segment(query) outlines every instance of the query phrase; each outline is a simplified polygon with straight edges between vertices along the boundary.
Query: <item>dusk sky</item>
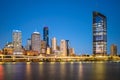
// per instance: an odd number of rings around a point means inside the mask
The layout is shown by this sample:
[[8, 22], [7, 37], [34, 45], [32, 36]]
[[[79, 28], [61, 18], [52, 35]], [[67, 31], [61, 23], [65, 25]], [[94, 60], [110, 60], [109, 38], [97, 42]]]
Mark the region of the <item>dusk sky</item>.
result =
[[110, 45], [112, 44], [116, 44], [118, 47], [118, 53], [120, 53], [120, 6], [120, 0], [0, 0], [0, 49], [2, 49], [6, 43], [8, 40], [8, 42], [12, 42], [12, 31], [15, 30], [21, 30], [22, 32], [22, 42], [23, 46], [25, 46], [28, 38], [31, 38], [31, 34], [36, 30], [41, 33], [41, 39], [43, 39], [43, 28], [44, 26], [48, 26], [49, 28], [49, 35], [50, 41], [48, 42], [51, 42], [51, 38], [56, 37], [58, 45], [60, 44], [60, 40], [63, 39], [68, 39], [70, 42], [70, 47], [74, 47], [77, 54], [85, 53], [92, 54], [92, 13], [93, 11], [97, 11], [103, 14], [107, 17], [107, 45], [108, 53], [110, 53]]

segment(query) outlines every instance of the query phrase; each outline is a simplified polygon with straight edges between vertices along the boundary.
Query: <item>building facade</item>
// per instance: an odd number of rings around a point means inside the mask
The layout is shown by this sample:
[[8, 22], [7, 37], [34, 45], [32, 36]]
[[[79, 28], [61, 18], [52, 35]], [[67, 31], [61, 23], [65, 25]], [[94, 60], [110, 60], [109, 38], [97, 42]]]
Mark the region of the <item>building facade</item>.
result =
[[49, 47], [47, 47], [46, 54], [51, 54], [51, 48]]
[[67, 56], [67, 49], [66, 40], [61, 40], [60, 45], [60, 51], [62, 56]]
[[13, 30], [13, 46], [14, 50], [13, 48], [13, 54], [19, 54], [17, 55], [22, 54], [22, 35], [21, 31], [17, 30]]
[[44, 54], [46, 53], [46, 42], [43, 40], [41, 40], [41, 53]]
[[3, 49], [3, 54], [6, 55], [13, 55], [13, 43], [12, 42], [8, 42]]
[[55, 37], [53, 37], [52, 40], [51, 44], [52, 46], [52, 53], [55, 53], [57, 50], [57, 41]]
[[39, 54], [40, 52], [41, 45], [40, 47], [41, 44], [39, 43], [41, 43], [40, 38], [40, 33], [38, 32], [33, 32], [32, 36], [31, 37], [31, 47], [33, 51], [38, 51]]
[[70, 56], [69, 49], [69, 40], [66, 40], [67, 52], [67, 56]]
[[102, 56], [107, 54], [107, 28], [106, 30], [107, 26], [106, 21], [106, 16], [105, 16], [102, 14], [98, 12], [93, 12], [93, 53], [94, 55], [98, 55]]
[[69, 48], [69, 52], [70, 56], [71, 56], [75, 54], [74, 48]]
[[43, 30], [43, 40], [46, 41], [46, 47], [49, 47], [49, 32], [48, 27], [44, 27]]
[[31, 39], [27, 39], [27, 44], [26, 48], [27, 50], [31, 50]]
[[117, 46], [114, 44], [112, 44], [110, 48], [111, 53], [109, 54], [112, 56], [117, 56]]

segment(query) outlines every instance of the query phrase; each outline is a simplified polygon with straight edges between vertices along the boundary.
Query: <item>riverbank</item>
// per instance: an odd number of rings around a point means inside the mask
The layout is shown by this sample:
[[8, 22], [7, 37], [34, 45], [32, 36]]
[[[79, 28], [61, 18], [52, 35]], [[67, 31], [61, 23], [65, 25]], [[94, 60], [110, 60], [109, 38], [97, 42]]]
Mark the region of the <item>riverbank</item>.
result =
[[97, 61], [106, 61], [104, 62], [108, 61], [112, 61], [115, 62], [120, 61], [120, 57], [116, 56], [99, 56], [93, 57], [95, 56], [87, 57], [78, 57], [80, 56], [73, 57], [67, 56], [69, 57], [46, 57], [32, 56], [23, 56], [17, 57], [19, 56], [14, 57], [16, 56], [11, 57], [10, 55], [10, 57], [6, 56], [2, 56], [0, 59], [0, 62], [79, 62], [83, 61], [87, 62], [88, 61], [92, 62]]
[[48, 63], [53, 64], [58, 63], [59, 64], [63, 64], [67, 63], [71, 64], [78, 63], [82, 64], [86, 63], [90, 64], [88, 63], [120, 63], [120, 61], [80, 61], [78, 62], [0, 62], [0, 64], [17, 64], [21, 63], [26, 64], [44, 64]]

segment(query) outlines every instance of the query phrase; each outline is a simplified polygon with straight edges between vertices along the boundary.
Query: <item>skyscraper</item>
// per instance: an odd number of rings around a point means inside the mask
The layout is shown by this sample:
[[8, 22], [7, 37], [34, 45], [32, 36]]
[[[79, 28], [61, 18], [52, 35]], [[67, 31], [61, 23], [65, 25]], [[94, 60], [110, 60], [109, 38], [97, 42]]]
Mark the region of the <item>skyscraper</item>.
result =
[[46, 53], [46, 42], [42, 40], [41, 41], [41, 53], [44, 54]]
[[66, 40], [61, 40], [60, 45], [60, 49], [62, 57], [63, 56], [67, 56], [67, 49]]
[[102, 55], [100, 56], [108, 54], [107, 53], [107, 46], [106, 48], [107, 44], [107, 28], [106, 30], [107, 26], [106, 21], [106, 16], [105, 16], [102, 14], [98, 12], [93, 12], [93, 54], [96, 55]]
[[29, 50], [31, 50], [31, 39], [27, 39], [27, 45], [26, 49]]
[[38, 51], [39, 54], [40, 52], [40, 44], [41, 46], [40, 41], [40, 33], [38, 32], [33, 32], [32, 36], [31, 37], [31, 46], [33, 51]]
[[117, 54], [117, 46], [114, 44], [112, 44], [110, 48], [111, 53], [109, 54], [112, 56], [116, 56]]
[[46, 41], [46, 47], [49, 47], [49, 36], [48, 27], [44, 27], [43, 30], [43, 40]]
[[21, 31], [17, 30], [13, 30], [13, 46], [14, 50], [13, 54], [22, 54], [22, 40], [21, 37], [22, 39], [22, 35]]
[[57, 41], [55, 37], [53, 37], [52, 40], [52, 53], [54, 53], [57, 49]]
[[69, 40], [66, 40], [67, 52], [67, 56], [69, 56], [69, 45], [68, 44]]

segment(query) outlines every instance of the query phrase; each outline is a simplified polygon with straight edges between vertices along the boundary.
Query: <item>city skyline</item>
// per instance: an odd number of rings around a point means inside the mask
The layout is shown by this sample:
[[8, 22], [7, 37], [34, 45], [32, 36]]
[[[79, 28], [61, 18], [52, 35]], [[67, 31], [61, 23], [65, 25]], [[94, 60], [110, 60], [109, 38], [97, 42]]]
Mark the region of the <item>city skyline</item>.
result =
[[[120, 53], [120, 38], [118, 34], [120, 32], [119, 25], [120, 27], [119, 20], [120, 17], [119, 12], [120, 14], [119, 7], [120, 1], [115, 1], [111, 0], [107, 1], [101, 0], [102, 1], [95, 0], [97, 1], [91, 0], [93, 1], [82, 0], [72, 1], [74, 0], [66, 1], [68, 0], [62, 1], [58, 1], [58, 2], [54, 0], [50, 1], [47, 0], [43, 1], [42, 0], [38, 1], [13, 1], [15, 0], [10, 1], [6, 1], [6, 2], [1, 0], [0, 3], [0, 12], [1, 10], [0, 17], [0, 48], [2, 49], [8, 40], [10, 43], [12, 40], [12, 36], [9, 34], [12, 34], [12, 30], [16, 29], [17, 30], [21, 30], [23, 39], [22, 42], [23, 46], [26, 46], [27, 39], [29, 38], [33, 31], [34, 32], [36, 28], [38, 32], [40, 32], [41, 36], [43, 33], [43, 28], [44, 26], [48, 26], [49, 28], [49, 38], [52, 39], [52, 37], [56, 37], [58, 41], [59, 45], [61, 44], [59, 43], [61, 39], [68, 39], [70, 42], [70, 46], [74, 48], [77, 54], [81, 53], [85, 53], [92, 54], [92, 13], [93, 11], [97, 11], [103, 14], [107, 17], [107, 26], [108, 42], [107, 49], [109, 54], [110, 52], [110, 45], [112, 44], [116, 44], [118, 47], [118, 53]], [[96, 5], [97, 3], [97, 7]]]

